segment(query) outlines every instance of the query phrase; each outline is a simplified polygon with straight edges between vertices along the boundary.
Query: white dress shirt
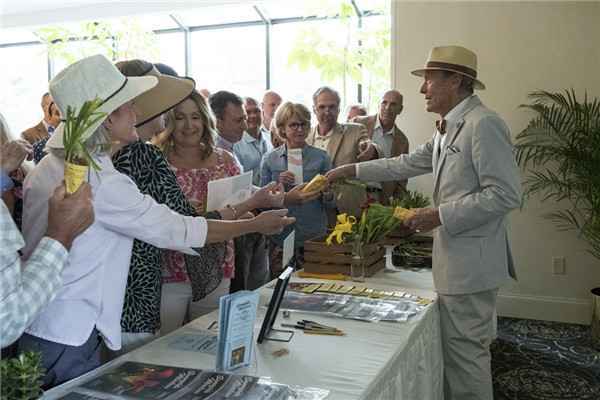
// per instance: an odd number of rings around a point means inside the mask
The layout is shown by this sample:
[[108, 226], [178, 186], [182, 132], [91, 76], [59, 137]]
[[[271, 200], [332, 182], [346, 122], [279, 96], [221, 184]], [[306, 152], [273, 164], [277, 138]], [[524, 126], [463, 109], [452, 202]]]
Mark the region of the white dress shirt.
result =
[[328, 152], [328, 144], [333, 133], [335, 126], [324, 135], [319, 135], [318, 124], [314, 129], [314, 141], [313, 146], [318, 148], [326, 152]]
[[[80, 346], [87, 340], [94, 327], [101, 333], [110, 349], [117, 350], [121, 348], [121, 331], [120, 322], [133, 242], [137, 238], [158, 247], [180, 250], [204, 246], [207, 234], [207, 224], [204, 218], [182, 216], [157, 203], [149, 196], [141, 194], [131, 179], [115, 170], [109, 157], [103, 156], [96, 159], [102, 170], [96, 172], [90, 169], [88, 181], [92, 187], [95, 222], [73, 242], [69, 256], [69, 264], [62, 272], [63, 287], [54, 300], [45, 307], [26, 332], [39, 338], [72, 346]], [[23, 256], [29, 257], [47, 229], [48, 198], [64, 178], [64, 161], [50, 153], [28, 174], [24, 183], [23, 232], [26, 243]]]

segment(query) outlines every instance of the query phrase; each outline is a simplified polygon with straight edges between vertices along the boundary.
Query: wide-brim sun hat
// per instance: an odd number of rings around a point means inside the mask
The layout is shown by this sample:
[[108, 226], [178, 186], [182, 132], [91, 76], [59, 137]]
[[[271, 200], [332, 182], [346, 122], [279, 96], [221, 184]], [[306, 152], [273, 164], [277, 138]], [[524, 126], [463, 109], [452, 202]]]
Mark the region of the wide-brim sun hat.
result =
[[153, 76], [158, 79], [158, 84], [151, 89], [137, 97], [135, 101], [137, 117], [136, 128], [166, 112], [179, 104], [190, 96], [195, 87], [195, 82], [192, 78], [186, 77], [177, 77], [161, 74], [153, 64], [142, 60], [129, 60], [117, 63], [117, 68], [128, 77]]
[[474, 89], [484, 90], [485, 86], [477, 77], [477, 57], [474, 52], [461, 46], [439, 46], [431, 49], [426, 63], [424, 67], [410, 72], [414, 75], [423, 77], [426, 71], [439, 70], [454, 72], [468, 77], [474, 80]]
[[[124, 104], [154, 87], [158, 84], [158, 78], [153, 76], [133, 77], [125, 77], [105, 56], [95, 55], [83, 59], [67, 67], [54, 77], [49, 84], [49, 91], [61, 113], [62, 118], [66, 118], [68, 106], [72, 108], [75, 112], [79, 111], [85, 102], [98, 98], [102, 100], [102, 105], [96, 110], [108, 115]], [[61, 123], [47, 142], [46, 147], [59, 149], [63, 148], [64, 123]], [[103, 122], [107, 118], [103, 118], [90, 126], [83, 135], [84, 140], [90, 137]]]

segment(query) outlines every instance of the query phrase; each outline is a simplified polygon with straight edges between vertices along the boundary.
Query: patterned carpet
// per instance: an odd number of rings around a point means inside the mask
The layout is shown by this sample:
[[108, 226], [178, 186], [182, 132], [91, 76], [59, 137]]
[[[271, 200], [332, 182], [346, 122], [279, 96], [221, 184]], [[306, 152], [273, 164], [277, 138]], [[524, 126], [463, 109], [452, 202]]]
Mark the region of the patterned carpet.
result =
[[600, 400], [600, 353], [591, 346], [589, 326], [542, 321], [507, 318], [498, 318], [498, 338], [492, 345], [492, 369], [494, 382], [495, 400]]

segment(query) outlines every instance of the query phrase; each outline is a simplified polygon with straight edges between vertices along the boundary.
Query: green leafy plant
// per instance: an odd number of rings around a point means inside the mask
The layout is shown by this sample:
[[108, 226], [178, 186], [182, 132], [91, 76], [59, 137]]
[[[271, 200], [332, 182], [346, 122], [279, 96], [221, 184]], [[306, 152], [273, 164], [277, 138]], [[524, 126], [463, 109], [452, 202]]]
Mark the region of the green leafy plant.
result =
[[36, 352], [25, 352], [14, 358], [4, 359], [0, 361], [0, 371], [1, 393], [0, 398], [3, 400], [24, 400], [37, 399], [42, 393], [41, 386], [45, 371], [41, 366], [41, 354]]
[[[315, 0], [305, 2], [305, 15], [328, 16], [336, 16], [340, 19], [327, 22], [336, 25], [336, 35], [326, 34], [312, 26], [301, 30], [295, 39], [288, 57], [288, 67], [296, 66], [302, 71], [314, 68], [319, 72], [322, 80], [340, 87], [343, 102], [354, 102], [347, 100], [347, 81], [361, 82], [364, 92], [364, 104], [375, 107], [379, 101], [378, 96], [390, 83], [390, 56], [390, 29], [389, 18], [383, 18], [377, 24], [359, 23], [353, 4], [350, 0], [334, 1]], [[377, 1], [365, 2], [370, 10], [384, 15], [388, 14], [389, 5], [387, 1]]]
[[430, 200], [425, 196], [421, 193], [417, 191], [410, 191], [408, 190], [398, 197], [390, 199], [390, 205], [394, 207], [400, 207], [408, 209], [415, 208], [422, 208], [430, 206]]
[[99, 165], [94, 161], [89, 149], [85, 145], [86, 137], [84, 136], [92, 126], [105, 117], [107, 113], [96, 111], [102, 105], [102, 99], [97, 99], [90, 101], [86, 101], [78, 112], [69, 106], [66, 113], [66, 118], [64, 130], [64, 138], [63, 138], [65, 154], [65, 161], [75, 164], [91, 165], [96, 171], [100, 169]]
[[561, 204], [568, 204], [555, 211], [543, 215], [553, 221], [561, 230], [572, 229], [578, 230], [581, 236], [590, 246], [590, 252], [595, 258], [600, 258], [600, 101], [596, 98], [589, 100], [586, 92], [583, 101], [578, 100], [574, 90], [567, 90], [563, 93], [555, 93], [544, 91], [538, 91], [530, 94], [531, 103], [520, 107], [533, 111], [536, 115], [516, 138], [516, 154], [517, 162], [527, 173], [524, 184], [526, 198], [534, 194], [539, 194], [542, 201], [551, 201]]

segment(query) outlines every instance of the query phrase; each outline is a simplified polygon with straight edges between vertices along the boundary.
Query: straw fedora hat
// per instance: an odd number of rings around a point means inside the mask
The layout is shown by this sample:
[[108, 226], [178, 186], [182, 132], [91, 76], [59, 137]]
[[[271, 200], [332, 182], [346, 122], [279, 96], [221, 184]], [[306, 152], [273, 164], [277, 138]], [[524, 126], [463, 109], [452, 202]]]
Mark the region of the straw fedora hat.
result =
[[481, 81], [477, 79], [477, 57], [475, 53], [470, 50], [460, 46], [442, 46], [432, 48], [429, 54], [426, 64], [424, 68], [415, 70], [411, 72], [414, 75], [424, 77], [425, 71], [432, 70], [441, 70], [454, 72], [468, 77], [474, 79], [474, 88], [481, 90], [485, 89], [485, 85]]
[[[85, 102], [99, 98], [103, 100], [102, 105], [97, 110], [108, 115], [122, 105], [157, 85], [158, 80], [155, 76], [133, 77], [126, 77], [105, 57], [101, 55], [95, 55], [83, 59], [67, 67], [54, 77], [49, 84], [49, 90], [64, 119], [67, 114], [67, 110], [69, 106], [77, 112]], [[64, 123], [61, 123], [49, 140], [45, 147], [54, 148], [63, 148]], [[83, 136], [85, 140], [89, 138], [102, 123], [105, 119], [101, 120], [89, 127], [87, 131]]]
[[117, 62], [116, 67], [127, 77], [154, 76], [158, 79], [158, 84], [153, 88], [137, 97], [135, 101], [137, 114], [137, 120], [136, 127], [140, 126], [162, 114], [174, 107], [186, 99], [192, 92], [195, 87], [195, 83], [192, 78], [184, 77], [175, 77], [161, 74], [158, 70], [152, 63], [138, 59]]

